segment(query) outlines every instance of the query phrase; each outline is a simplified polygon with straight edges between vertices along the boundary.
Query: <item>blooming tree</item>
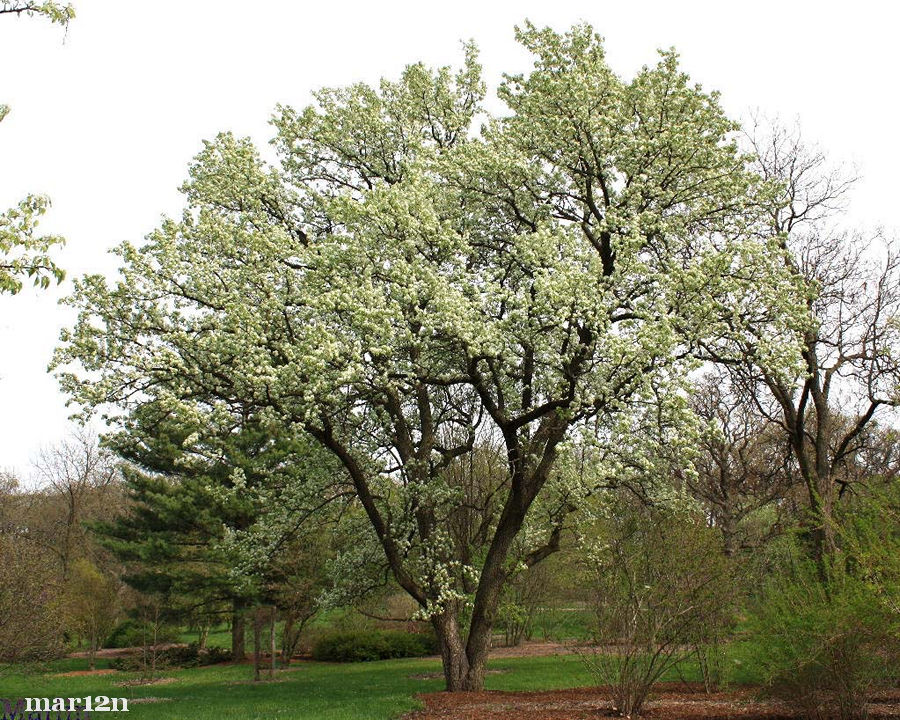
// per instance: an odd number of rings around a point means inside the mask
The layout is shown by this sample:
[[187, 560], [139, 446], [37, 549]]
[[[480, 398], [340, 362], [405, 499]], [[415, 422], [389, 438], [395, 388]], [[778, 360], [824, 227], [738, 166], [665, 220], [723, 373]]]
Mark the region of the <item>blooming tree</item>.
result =
[[[0, 214], [0, 293], [15, 294], [21, 290], [23, 276], [32, 279], [35, 285], [46, 288], [53, 277], [60, 283], [64, 277], [64, 273], [54, 262], [49, 254], [50, 247], [64, 242], [59, 236], [39, 236], [34, 232], [39, 219], [49, 207], [49, 199], [40, 195], [29, 195], [14, 207]], [[55, 2], [24, 2], [17, 0], [0, 0], [0, 15], [12, 15], [41, 16], [53, 23], [65, 25], [76, 15], [73, 7]], [[4, 119], [10, 110], [8, 106], [0, 104], [0, 122]]]
[[[616, 440], [629, 409], [679, 384], [700, 341], [763, 318], [772, 330], [760, 351], [775, 360], [791, 357], [781, 338], [790, 337], [793, 299], [801, 290], [785, 272], [780, 243], [765, 235], [760, 198], [769, 191], [731, 141], [735, 125], [720, 108], [717, 97], [690, 83], [671, 51], [626, 82], [607, 66], [601, 39], [586, 25], [562, 34], [526, 24], [516, 35], [535, 58], [531, 74], [506, 77], [498, 92], [509, 112], [489, 118], [480, 106], [485, 90], [474, 48], [467, 45], [461, 70], [410, 65], [397, 81], [322, 90], [303, 111], [281, 106], [273, 119], [277, 162], [267, 164], [250, 142], [224, 133], [206, 145], [191, 168], [183, 217], [165, 221], [144, 246], [121, 245], [121, 279], [112, 286], [96, 275], [81, 279], [70, 302], [81, 311], [76, 327], [64, 333], [57, 360], [64, 388], [87, 409], [139, 405], [150, 391], [162, 403], [214, 414], [241, 405], [289, 432], [309, 434], [340, 461], [396, 581], [416, 602], [439, 636], [447, 689], [479, 689], [501, 591], [508, 577], [557, 550], [566, 515], [583, 495], [570, 447], [590, 437]], [[456, 481], [458, 465], [497, 442], [502, 466], [486, 472], [475, 490]], [[475, 532], [455, 533], [459, 513], [475, 497], [483, 514]]]

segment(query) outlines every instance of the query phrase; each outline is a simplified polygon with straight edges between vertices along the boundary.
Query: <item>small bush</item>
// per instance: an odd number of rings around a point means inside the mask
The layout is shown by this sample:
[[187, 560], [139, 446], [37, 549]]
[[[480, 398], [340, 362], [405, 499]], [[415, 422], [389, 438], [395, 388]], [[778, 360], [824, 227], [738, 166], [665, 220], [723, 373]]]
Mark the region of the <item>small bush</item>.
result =
[[364, 631], [341, 631], [329, 633], [321, 637], [314, 646], [312, 654], [314, 659], [322, 661], [339, 662], [356, 662], [408, 657], [420, 657], [436, 653], [436, 640], [432, 634], [422, 634], [392, 631], [366, 630]]
[[186, 646], [179, 646], [168, 648], [161, 653], [164, 663], [170, 666], [187, 667], [205, 666], [225, 662], [231, 660], [231, 651], [223, 648], [212, 648], [200, 649], [198, 643], [192, 643]]
[[596, 618], [595, 633], [596, 647], [577, 650], [587, 669], [608, 693], [615, 712], [629, 718], [639, 713], [654, 685], [669, 671], [693, 653], [706, 662], [702, 665], [707, 686], [718, 680], [715, 647], [732, 623], [733, 593], [732, 568], [721, 552], [720, 541], [702, 517], [683, 509], [645, 506], [626, 497], [612, 496], [596, 524], [595, 535], [588, 543], [585, 559], [588, 586]]
[[[155, 662], [158, 669], [173, 667], [185, 668], [211, 665], [231, 661], [231, 651], [226, 649], [214, 647], [201, 650], [196, 642], [185, 646], [177, 646], [168, 648], [157, 653]], [[142, 654], [115, 659], [111, 664], [113, 668], [122, 671], [142, 671], [148, 662]]]
[[114, 669], [121, 672], [136, 672], [142, 670], [144, 665], [144, 662], [142, 657], [138, 655], [130, 655], [112, 659], [110, 662], [110, 668]]
[[768, 588], [755, 615], [752, 631], [754, 657], [764, 676], [764, 684], [769, 694], [795, 706], [803, 716], [815, 720], [865, 718], [868, 695], [887, 671], [880, 653], [883, 637], [879, 629], [880, 623], [871, 613], [871, 602], [844, 589], [832, 591], [830, 598], [820, 583], [805, 572], [803, 577], [796, 578], [793, 583], [785, 581], [774, 583]]
[[[149, 623], [133, 619], [127, 619], [115, 627], [103, 643], [103, 647], [112, 648], [140, 647], [151, 641], [154, 636], [153, 630]], [[173, 642], [179, 638], [179, 629], [173, 626], [163, 625], [156, 630], [156, 642], [159, 644]]]

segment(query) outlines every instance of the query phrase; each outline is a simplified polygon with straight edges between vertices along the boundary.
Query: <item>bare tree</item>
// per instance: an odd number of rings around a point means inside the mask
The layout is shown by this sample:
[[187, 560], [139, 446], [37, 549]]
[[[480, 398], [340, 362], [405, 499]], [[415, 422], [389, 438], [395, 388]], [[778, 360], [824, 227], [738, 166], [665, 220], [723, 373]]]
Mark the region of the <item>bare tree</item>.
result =
[[759, 350], [766, 342], [764, 327], [749, 333], [737, 348], [709, 348], [708, 356], [728, 367], [734, 379], [748, 387], [763, 389], [752, 397], [757, 414], [781, 432], [790, 447], [794, 468], [807, 496], [814, 553], [824, 575], [828, 557], [835, 553], [834, 506], [839, 496], [850, 489], [854, 476], [848, 469], [851, 460], [864, 448], [868, 430], [879, 414], [898, 405], [900, 380], [900, 256], [893, 244], [877, 232], [872, 237], [840, 229], [836, 214], [843, 209], [854, 178], [829, 164], [824, 153], [806, 144], [798, 130], [776, 125], [767, 130], [757, 121], [747, 136], [760, 174], [782, 187], [781, 195], [771, 207], [771, 229], [782, 238], [788, 271], [808, 287], [809, 324], [796, 339], [804, 367], [791, 377], [770, 365]]
[[703, 503], [713, 524], [722, 532], [725, 553], [730, 556], [737, 551], [755, 545], [754, 539], [742, 524], [749, 516], [763, 508], [772, 505], [789, 494], [794, 483], [794, 475], [791, 471], [791, 449], [783, 435], [756, 411], [747, 391], [732, 386], [726, 373], [708, 373], [698, 384], [692, 400], [693, 409], [705, 426], [700, 438], [700, 453], [694, 462], [696, 473], [683, 475], [690, 494]]
[[41, 485], [40, 491], [32, 495], [32, 508], [31, 537], [49, 549], [58, 557], [62, 579], [67, 580], [73, 560], [86, 553], [88, 548], [86, 521], [97, 520], [108, 516], [119, 504], [111, 501], [116, 496], [118, 472], [114, 457], [99, 446], [95, 436], [90, 432], [79, 430], [68, 439], [42, 452], [35, 464], [36, 475]]

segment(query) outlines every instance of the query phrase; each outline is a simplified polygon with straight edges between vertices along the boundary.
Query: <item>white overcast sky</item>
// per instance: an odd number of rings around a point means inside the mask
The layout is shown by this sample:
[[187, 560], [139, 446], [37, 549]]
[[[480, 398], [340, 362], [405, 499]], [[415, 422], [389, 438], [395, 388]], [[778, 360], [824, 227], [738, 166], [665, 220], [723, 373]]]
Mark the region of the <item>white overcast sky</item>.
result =
[[[852, 195], [851, 220], [864, 227], [900, 228], [897, 174], [900, 162], [897, 142], [899, 4], [885, 1], [829, 2], [564, 1], [557, 0], [410, 2], [310, 2], [283, 0], [74, 0], [78, 15], [67, 31], [38, 20], [0, 16], [0, 101], [13, 109], [0, 128], [0, 208], [9, 207], [29, 192], [48, 193], [54, 203], [42, 229], [67, 236], [68, 244], [57, 256], [72, 278], [87, 272], [111, 272], [116, 265], [106, 251], [123, 240], [139, 241], [167, 214], [177, 213], [182, 205], [177, 190], [202, 140], [227, 129], [264, 143], [271, 137], [267, 121], [276, 102], [305, 105], [313, 88], [396, 75], [407, 62], [457, 63], [460, 39], [476, 39], [489, 82], [493, 88], [501, 72], [527, 70], [527, 57], [513, 41], [513, 26], [525, 18], [561, 29], [585, 19], [605, 36], [611, 65], [624, 76], [655, 60], [655, 48], [676, 46], [687, 71], [707, 89], [718, 89], [731, 115], [744, 118], [753, 107], [789, 120], [799, 118], [806, 136], [825, 147], [834, 159], [854, 164], [863, 178]], [[73, 318], [57, 302], [70, 288], [68, 282], [48, 293], [27, 289], [15, 297], [0, 296], [0, 467], [28, 477], [35, 453], [65, 437], [69, 410], [46, 368], [61, 328]]]

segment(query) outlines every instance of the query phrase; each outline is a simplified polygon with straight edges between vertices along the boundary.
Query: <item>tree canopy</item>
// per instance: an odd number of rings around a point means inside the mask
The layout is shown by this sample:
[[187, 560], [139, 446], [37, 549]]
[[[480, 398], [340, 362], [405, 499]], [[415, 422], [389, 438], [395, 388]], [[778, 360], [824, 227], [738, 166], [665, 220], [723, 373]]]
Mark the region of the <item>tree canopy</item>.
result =
[[[771, 230], [764, 210], [776, 187], [757, 174], [735, 143], [736, 124], [725, 115], [716, 96], [691, 83], [672, 50], [625, 81], [608, 66], [601, 38], [585, 25], [563, 34], [525, 24], [516, 36], [535, 58], [531, 73], [507, 76], [498, 90], [507, 113], [491, 117], [481, 105], [485, 92], [475, 48], [467, 45], [460, 70], [409, 65], [396, 81], [321, 90], [303, 111], [280, 106], [273, 119], [275, 159], [266, 161], [250, 140], [223, 134], [204, 145], [183, 188], [188, 206], [180, 218], [166, 219], [142, 246], [120, 245], [121, 279], [111, 284], [98, 275], [80, 279], [70, 303], [80, 310], [77, 325], [64, 333], [56, 361], [64, 388], [87, 409], [128, 410], [152, 397], [186, 417], [222, 418], [242, 407], [283, 432], [311, 436], [340, 462], [398, 584], [414, 598], [439, 635], [448, 689], [478, 689], [502, 586], [521, 565], [534, 565], [557, 549], [567, 516], [591, 489], [569, 460], [578, 443], [620, 443], [635, 414], [661, 402], [664, 413], [679, 413], [686, 405], [681, 388], [696, 351], [764, 327], [756, 351], [773, 366], [796, 362], [796, 328], [803, 324], [806, 285], [785, 269], [783, 242]], [[504, 463], [475, 553], [447, 530], [467, 494], [452, 468], [491, 442], [498, 442]]]

